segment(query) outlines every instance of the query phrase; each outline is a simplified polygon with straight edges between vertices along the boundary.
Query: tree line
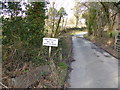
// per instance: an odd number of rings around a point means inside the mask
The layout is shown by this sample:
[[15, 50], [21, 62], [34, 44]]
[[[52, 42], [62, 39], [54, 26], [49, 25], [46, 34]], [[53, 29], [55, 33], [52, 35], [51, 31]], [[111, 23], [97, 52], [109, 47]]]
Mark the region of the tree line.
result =
[[115, 36], [114, 35], [114, 31], [118, 31], [119, 33], [120, 27], [120, 2], [84, 2], [80, 3], [80, 2], [76, 0], [75, 3], [75, 5], [73, 9], [74, 11], [74, 15], [76, 19], [76, 27], [78, 27], [78, 25], [80, 18], [81, 17], [85, 19], [86, 29], [87, 27], [88, 33], [89, 35], [100, 36], [100, 37], [104, 36], [105, 30], [108, 33], [109, 37]]

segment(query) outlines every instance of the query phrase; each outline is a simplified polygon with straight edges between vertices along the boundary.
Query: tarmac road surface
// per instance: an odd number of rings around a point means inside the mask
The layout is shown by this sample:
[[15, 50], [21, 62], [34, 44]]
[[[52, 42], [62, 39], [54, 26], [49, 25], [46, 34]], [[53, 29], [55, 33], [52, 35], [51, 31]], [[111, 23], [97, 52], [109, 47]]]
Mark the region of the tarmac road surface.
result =
[[85, 34], [77, 34], [79, 35], [75, 35], [72, 37], [73, 45], [73, 57], [75, 61], [71, 63], [71, 66], [72, 70], [69, 75], [70, 78], [69, 78], [68, 82], [70, 85], [69, 89], [70, 88], [118, 88], [118, 59], [115, 58], [103, 50], [97, 47], [97, 46], [90, 42], [85, 39], [84, 39], [83, 35]]

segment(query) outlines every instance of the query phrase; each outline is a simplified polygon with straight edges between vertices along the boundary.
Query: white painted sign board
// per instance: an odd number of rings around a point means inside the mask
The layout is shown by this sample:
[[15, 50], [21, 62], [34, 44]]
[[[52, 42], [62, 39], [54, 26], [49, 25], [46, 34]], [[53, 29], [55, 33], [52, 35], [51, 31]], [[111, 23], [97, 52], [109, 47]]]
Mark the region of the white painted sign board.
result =
[[58, 45], [58, 39], [56, 38], [43, 38], [43, 46], [50, 46], [57, 47]]

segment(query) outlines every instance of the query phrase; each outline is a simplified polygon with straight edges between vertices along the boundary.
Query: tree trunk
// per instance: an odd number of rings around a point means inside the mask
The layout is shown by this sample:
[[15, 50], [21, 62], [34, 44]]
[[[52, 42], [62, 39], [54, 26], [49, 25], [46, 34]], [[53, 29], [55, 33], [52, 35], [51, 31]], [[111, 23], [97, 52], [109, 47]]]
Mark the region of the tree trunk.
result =
[[109, 8], [105, 3], [101, 2], [100, 2], [103, 7], [104, 11], [105, 12], [108, 23], [108, 29], [110, 36], [111, 38], [112, 36], [112, 29], [111, 25], [110, 16]]
[[57, 37], [59, 27], [61, 20], [62, 16], [60, 14], [60, 17], [58, 21], [58, 23], [56, 29], [54, 36], [55, 37]]
[[79, 17], [76, 17], [76, 23], [75, 27], [79, 27], [78, 26]]
[[118, 8], [118, 12], [117, 19], [117, 27], [118, 25], [117, 29], [120, 30], [120, 10], [119, 12], [120, 8]]
[[63, 17], [62, 24], [61, 30], [63, 30], [64, 26], [64, 19]]
[[64, 27], [64, 30], [66, 30], [67, 21], [67, 17], [66, 19]]
[[[52, 27], [52, 30], [51, 37], [54, 37], [54, 27], [55, 19], [54, 10], [53, 12], [52, 22], [53, 20], [52, 25], [53, 23]], [[54, 9], [54, 5], [55, 3], [53, 1], [52, 5], [53, 3], [53, 9]]]

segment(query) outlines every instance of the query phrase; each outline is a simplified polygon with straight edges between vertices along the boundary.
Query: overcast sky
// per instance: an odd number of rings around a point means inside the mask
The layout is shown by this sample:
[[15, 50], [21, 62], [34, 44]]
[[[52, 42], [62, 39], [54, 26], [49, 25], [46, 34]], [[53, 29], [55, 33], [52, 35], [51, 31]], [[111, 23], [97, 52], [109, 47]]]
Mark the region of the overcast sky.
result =
[[51, 5], [52, 5], [52, 2], [55, 1], [55, 7], [58, 11], [61, 7], [64, 7], [65, 10], [68, 15], [68, 17], [70, 17], [74, 15], [74, 12], [71, 10], [74, 6], [75, 0], [49, 0]]
[[[75, 0], [48, 0], [50, 1], [50, 5], [52, 5], [52, 2], [55, 1], [55, 7], [58, 11], [61, 7], [64, 7], [65, 10], [68, 15], [67, 17], [68, 19], [72, 18], [76, 18], [74, 17], [74, 13], [73, 10], [70, 9], [73, 9], [75, 4]], [[80, 19], [80, 20], [83, 24], [85, 21], [85, 19]], [[81, 2], [84, 1], [86, 0], [82, 0], [80, 1], [80, 0], [77, 1], [79, 1]]]

